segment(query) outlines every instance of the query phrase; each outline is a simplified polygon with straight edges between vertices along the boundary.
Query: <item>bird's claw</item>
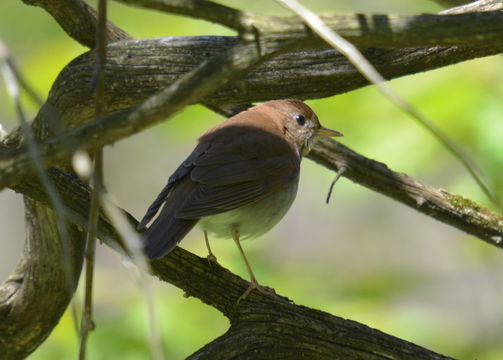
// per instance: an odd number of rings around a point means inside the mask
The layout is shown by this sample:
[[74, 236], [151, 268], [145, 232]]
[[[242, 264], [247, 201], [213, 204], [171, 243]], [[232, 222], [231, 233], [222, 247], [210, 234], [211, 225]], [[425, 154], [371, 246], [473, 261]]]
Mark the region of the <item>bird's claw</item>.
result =
[[261, 286], [257, 281], [255, 278], [252, 278], [246, 291], [239, 297], [237, 301], [237, 305], [239, 305], [240, 301], [246, 299], [249, 294], [254, 290], [256, 290], [260, 292], [265, 295], [277, 294], [276, 293], [274, 289], [267, 286]]

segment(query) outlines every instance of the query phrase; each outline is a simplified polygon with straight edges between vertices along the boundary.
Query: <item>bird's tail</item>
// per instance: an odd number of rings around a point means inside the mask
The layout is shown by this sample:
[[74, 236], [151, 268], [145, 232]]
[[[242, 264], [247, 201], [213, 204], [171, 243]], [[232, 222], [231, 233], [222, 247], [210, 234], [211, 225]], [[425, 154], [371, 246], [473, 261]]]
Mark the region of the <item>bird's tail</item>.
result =
[[197, 222], [197, 220], [191, 219], [177, 219], [168, 212], [163, 209], [160, 214], [144, 234], [146, 240], [144, 250], [147, 256], [151, 259], [160, 258], [172, 251], [177, 245], [194, 226]]
[[[159, 258], [165, 255], [174, 249], [177, 245], [195, 225], [199, 219], [181, 219], [176, 217], [176, 214], [188, 197], [184, 194], [190, 194], [196, 184], [187, 180], [176, 185], [176, 187], [172, 186], [169, 194], [163, 190], [164, 195], [158, 197], [151, 208], [156, 204], [157, 209], [162, 205], [160, 213], [149, 228], [143, 233], [145, 241], [144, 250], [147, 256], [151, 259]], [[165, 200], [163, 205], [160, 199]], [[149, 213], [148, 211], [146, 217]]]

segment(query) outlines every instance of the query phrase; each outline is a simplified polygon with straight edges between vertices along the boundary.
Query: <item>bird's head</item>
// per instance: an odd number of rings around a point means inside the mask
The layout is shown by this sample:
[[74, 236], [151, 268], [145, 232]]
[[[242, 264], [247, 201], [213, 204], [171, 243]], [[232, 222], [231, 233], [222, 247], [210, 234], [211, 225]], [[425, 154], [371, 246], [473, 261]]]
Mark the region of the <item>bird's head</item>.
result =
[[306, 156], [311, 149], [313, 142], [320, 137], [339, 137], [344, 136], [340, 132], [322, 127], [317, 116], [312, 109], [300, 100], [293, 99], [277, 100], [269, 102], [263, 105], [270, 106], [279, 115], [276, 117], [280, 122], [284, 136], [296, 145], [300, 155]]

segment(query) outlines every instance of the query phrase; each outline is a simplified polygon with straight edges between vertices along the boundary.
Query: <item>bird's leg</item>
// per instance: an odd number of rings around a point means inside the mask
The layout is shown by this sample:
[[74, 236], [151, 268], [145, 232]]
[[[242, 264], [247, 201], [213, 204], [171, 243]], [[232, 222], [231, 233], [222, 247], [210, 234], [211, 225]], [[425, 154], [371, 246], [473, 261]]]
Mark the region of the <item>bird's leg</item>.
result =
[[250, 277], [250, 284], [248, 288], [239, 298], [237, 302], [238, 303], [243, 299], [245, 299], [249, 294], [249, 293], [255, 289], [261, 289], [256, 279], [252, 269], [249, 263], [240, 243], [239, 236], [239, 232], [235, 229], [231, 229], [232, 237], [237, 246], [244, 261]]
[[205, 243], [208, 251], [208, 255], [207, 258], [211, 267], [212, 262], [213, 263], [218, 264], [217, 259], [216, 257], [211, 250], [210, 244], [208, 238], [207, 231], [205, 230], [203, 230], [205, 239]]

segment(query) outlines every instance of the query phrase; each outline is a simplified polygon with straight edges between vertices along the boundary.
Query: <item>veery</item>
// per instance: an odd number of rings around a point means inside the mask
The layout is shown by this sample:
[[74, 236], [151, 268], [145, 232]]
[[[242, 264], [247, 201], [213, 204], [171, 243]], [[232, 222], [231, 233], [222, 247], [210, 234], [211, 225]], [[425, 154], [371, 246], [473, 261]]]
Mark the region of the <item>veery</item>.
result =
[[257, 237], [265, 233], [281, 220], [290, 207], [296, 195], [302, 156], [308, 154], [316, 138], [320, 136], [343, 136], [339, 132], [321, 127], [316, 114], [300, 100], [288, 99], [271, 101], [251, 108], [230, 118], [206, 132], [200, 139], [194, 150], [170, 177], [167, 184], [150, 207], [138, 227], [143, 229], [163, 206], [161, 212], [144, 234], [146, 238], [144, 250], [149, 258], [159, 258], [170, 252], [197, 223], [202, 227], [210, 254], [213, 258], [207, 239], [207, 231], [219, 237], [232, 237], [239, 249], [250, 275], [250, 286], [240, 299], [246, 297], [251, 290], [259, 286], [240, 244], [240, 240]]

